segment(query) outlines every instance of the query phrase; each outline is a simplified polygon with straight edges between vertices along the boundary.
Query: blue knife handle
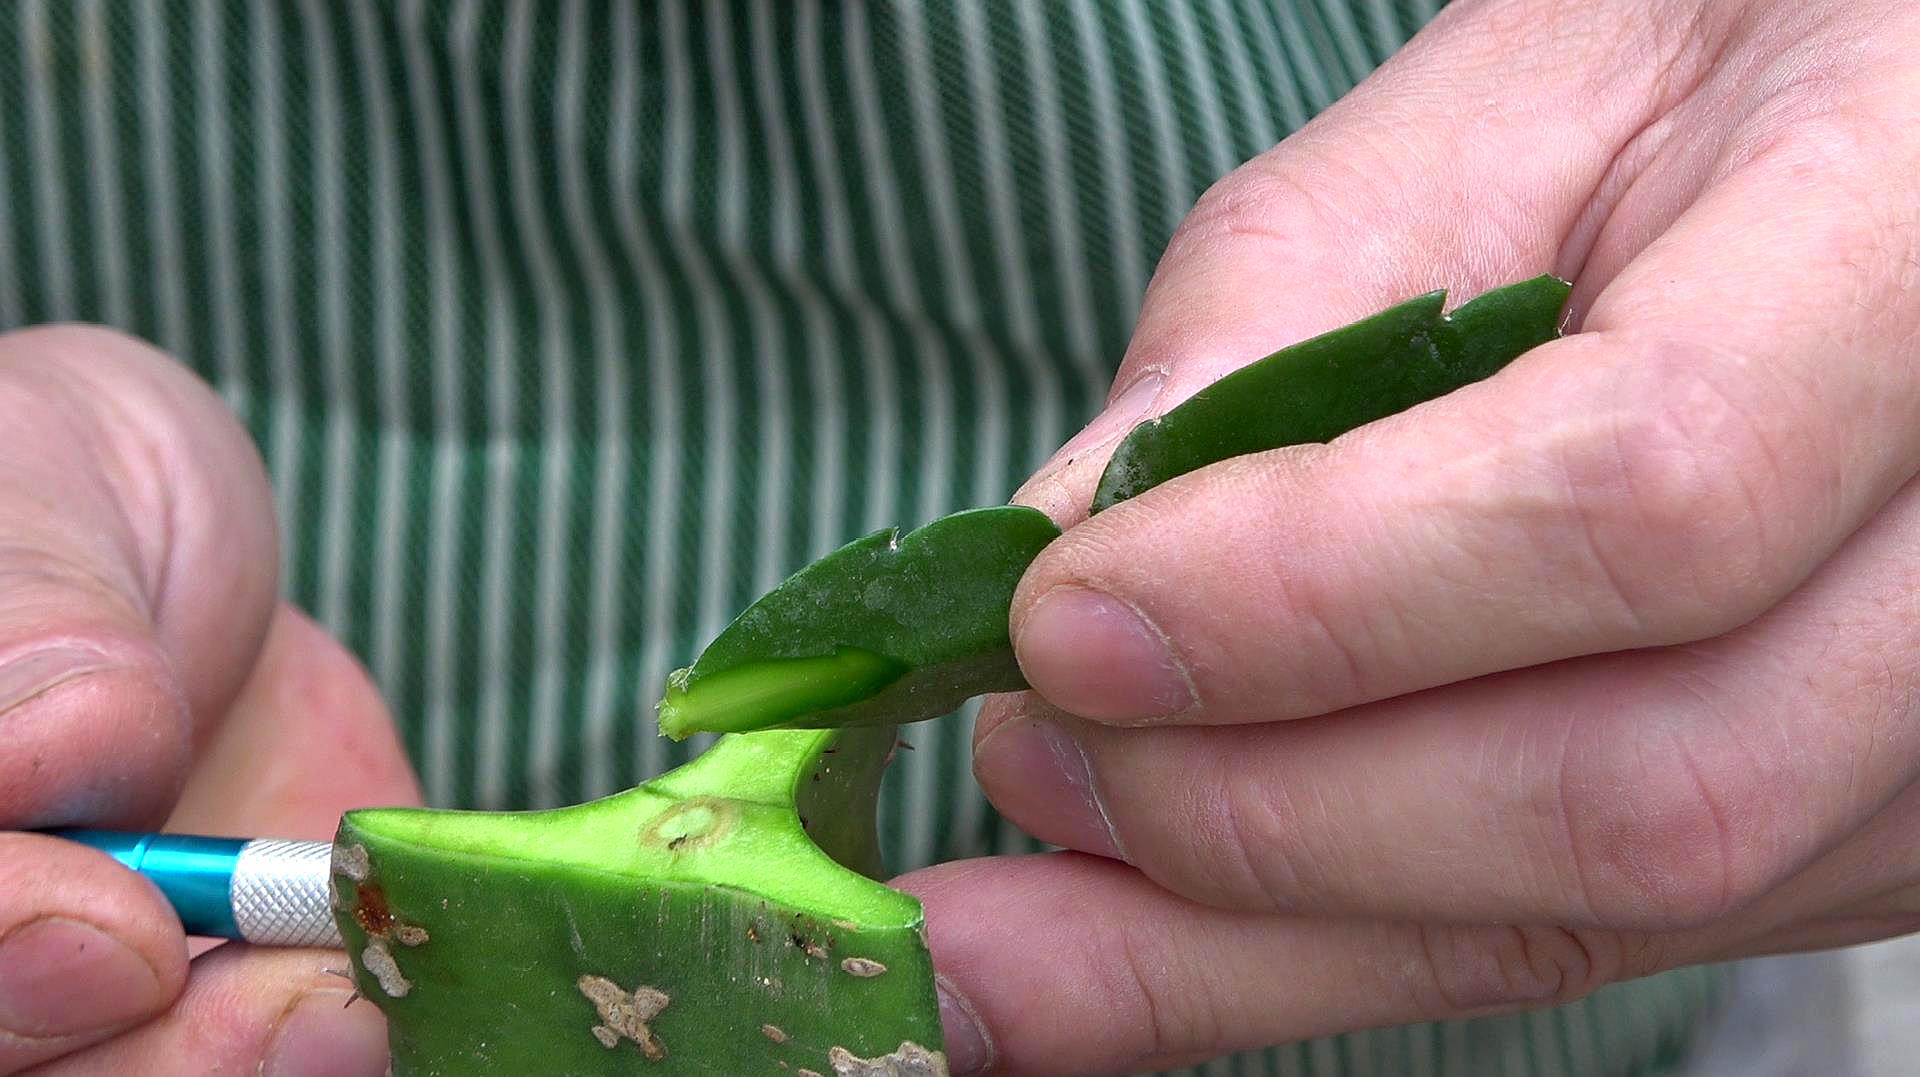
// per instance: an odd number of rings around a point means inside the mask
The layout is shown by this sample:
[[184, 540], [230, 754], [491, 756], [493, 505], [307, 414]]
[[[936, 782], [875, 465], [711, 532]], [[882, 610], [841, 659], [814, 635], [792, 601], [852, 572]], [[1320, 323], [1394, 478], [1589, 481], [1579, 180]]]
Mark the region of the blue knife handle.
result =
[[46, 833], [99, 849], [153, 882], [173, 907], [188, 935], [239, 940], [259, 945], [333, 947], [341, 945], [331, 906], [331, 842], [243, 839], [174, 834], [70, 829]]

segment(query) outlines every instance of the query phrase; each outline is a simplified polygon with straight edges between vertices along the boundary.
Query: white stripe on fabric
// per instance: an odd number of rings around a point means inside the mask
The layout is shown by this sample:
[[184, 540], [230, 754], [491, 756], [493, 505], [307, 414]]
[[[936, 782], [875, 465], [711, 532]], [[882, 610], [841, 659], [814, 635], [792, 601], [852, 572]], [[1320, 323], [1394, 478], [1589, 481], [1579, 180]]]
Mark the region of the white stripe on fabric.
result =
[[289, 229], [285, 100], [282, 83], [284, 68], [281, 46], [284, 36], [275, 7], [256, 7], [249, 37], [252, 85], [256, 108], [254, 137], [259, 148], [260, 171], [254, 193], [264, 234], [263, 257], [266, 282], [269, 368], [274, 384], [266, 404], [271, 428], [268, 458], [282, 518], [288, 521], [281, 550], [283, 579], [288, 576], [310, 538], [306, 520], [299, 452], [305, 420], [305, 404], [295, 352]]
[[1376, 51], [1384, 51], [1396, 47], [1402, 40], [1403, 31], [1393, 9], [1392, 0], [1367, 0], [1366, 6], [1369, 23], [1375, 39], [1378, 44]]
[[424, 177], [432, 306], [429, 352], [432, 360], [433, 459], [425, 566], [428, 573], [425, 663], [427, 676], [424, 708], [422, 779], [429, 803], [447, 804], [456, 793], [455, 726], [454, 641], [459, 539], [457, 520], [465, 495], [461, 432], [465, 426], [460, 361], [467, 345], [458, 326], [454, 271], [449, 152], [439, 123], [438, 100], [424, 35], [424, 0], [410, 0], [404, 16], [403, 52], [410, 111], [418, 136], [421, 171]]
[[1207, 0], [1211, 14], [1218, 25], [1226, 29], [1222, 34], [1227, 69], [1226, 74], [1247, 123], [1256, 155], [1276, 144], [1278, 138], [1272, 112], [1256, 81], [1251, 53], [1244, 35], [1233, 31], [1237, 26], [1233, 12], [1228, 9], [1227, 0]]
[[1052, 59], [1042, 54], [1047, 42], [1040, 5], [1022, 4], [1014, 8], [1020, 24], [1025, 75], [1030, 88], [1046, 198], [1049, 233], [1057, 275], [1063, 280], [1066, 296], [1065, 316], [1069, 355], [1082, 381], [1082, 396], [1100, 399], [1104, 392], [1108, 371], [1099, 352], [1097, 321], [1087, 281], [1096, 274], [1081, 235], [1079, 199], [1067, 154], [1068, 134], [1062, 115], [1058, 82]]
[[1136, 72], [1140, 77], [1163, 189], [1166, 217], [1155, 223], [1161, 232], [1168, 231], [1184, 217], [1192, 200], [1175, 118], [1172, 111], [1169, 87], [1163, 61], [1154, 45], [1153, 32], [1139, 4], [1126, 4], [1121, 7], [1121, 19], [1137, 61]]
[[878, 108], [878, 88], [873, 65], [874, 43], [863, 6], [853, 5], [843, 9], [842, 41], [853, 100], [856, 133], [865, 163], [864, 174], [885, 270], [883, 276], [889, 299], [902, 316], [915, 340], [914, 354], [928, 399], [923, 417], [923, 447], [917, 458], [920, 471], [931, 480], [921, 484], [921, 503], [915, 507], [915, 523], [923, 521], [945, 502], [944, 485], [951, 473], [950, 450], [951, 389], [939, 357], [946, 349], [925, 327], [932, 308], [904, 242], [905, 228], [901, 215], [901, 187], [891, 161], [886, 129]]
[[[977, 6], [961, 5], [954, 11], [965, 47], [966, 68], [980, 135], [980, 153], [990, 209], [989, 238], [1009, 315], [1009, 328], [1014, 344], [1011, 355], [1022, 366], [1037, 398], [1026, 460], [1044, 460], [1064, 439], [1063, 373], [1047, 354], [1033, 300], [1033, 285], [1020, 218], [1013, 171], [1004, 124], [1004, 102], [994, 70], [988, 31]], [[994, 499], [1003, 501], [1009, 490]]]
[[[501, 241], [493, 216], [485, 211], [474, 214], [486, 301], [486, 425], [484, 497], [480, 582], [480, 692], [474, 775], [477, 807], [500, 807], [507, 799], [509, 775], [506, 693], [510, 673], [507, 635], [509, 628], [508, 596], [512, 583], [513, 478], [521, 452], [517, 442], [519, 401], [514, 381], [517, 335], [508, 321], [507, 284]], [[459, 6], [452, 23], [451, 42], [460, 145], [473, 205], [483, 207], [497, 205], [478, 82], [481, 76], [475, 42], [480, 4], [470, 1]]]
[[1266, 13], [1267, 9], [1256, 0], [1237, 0], [1241, 14], [1235, 23], [1247, 28], [1247, 34], [1259, 50], [1266, 82], [1278, 93], [1282, 125], [1289, 131], [1296, 130], [1308, 122], [1309, 114], [1308, 106], [1294, 77], [1292, 64], [1283, 56], [1274, 22]]
[[[198, 150], [200, 178], [206, 193], [205, 235], [212, 269], [211, 302], [216, 331], [212, 345], [225, 397], [243, 418], [250, 417], [254, 401], [250, 379], [243, 373], [236, 242], [233, 231], [236, 214], [233, 186], [227, 171], [231, 156], [233, 114], [228, 105], [226, 80], [220, 77], [227, 40], [224, 5], [209, 1], [195, 6], [193, 53], [197, 110], [194, 141]], [[157, 5], [138, 5], [143, 19], [150, 19]], [[156, 71], [148, 85], [158, 87], [162, 75]], [[163, 98], [157, 87], [150, 96]]]
[[[795, 17], [794, 42], [808, 134], [809, 160], [820, 179], [827, 244], [829, 279], [850, 299], [859, 294], [859, 285], [853, 270], [852, 238], [838, 150], [831, 140], [836, 114], [828, 102], [825, 89], [820, 0], [799, 0]], [[897, 524], [893, 472], [899, 453], [900, 437], [897, 409], [880, 405], [870, 415], [865, 507], [860, 526], [862, 534]], [[853, 303], [858, 335], [857, 345], [869, 399], [880, 402], [894, 400], [895, 380], [891, 364], [887, 362], [879, 319], [869, 304]]]
[[1307, 93], [1306, 103], [1310, 111], [1316, 113], [1328, 106], [1334, 98], [1334, 90], [1318, 59], [1310, 49], [1307, 32], [1297, 7], [1293, 3], [1277, 4], [1274, 9], [1279, 20], [1278, 37], [1286, 49], [1292, 70]]
[[562, 14], [557, 78], [559, 157], [566, 242], [577, 253], [584, 273], [592, 312], [593, 363], [598, 457], [591, 493], [589, 651], [591, 660], [585, 693], [581, 784], [585, 799], [597, 799], [615, 791], [616, 777], [612, 748], [616, 686], [616, 658], [626, 614], [619, 582], [631, 513], [625, 512], [632, 452], [629, 424], [629, 357], [617, 290], [602, 230], [593, 219], [581, 165], [586, 149], [582, 109], [582, 59], [587, 37], [584, 0], [569, 0]]
[[1340, 60], [1344, 62], [1347, 84], [1357, 82], [1368, 74], [1373, 66], [1352, 11], [1352, 0], [1336, 0], [1330, 3], [1321, 0], [1317, 5], [1331, 31]]
[[[892, 165], [885, 126], [878, 110], [878, 88], [871, 56], [876, 46], [866, 21], [865, 8], [856, 4], [843, 10], [843, 42], [853, 99], [856, 133], [866, 161], [865, 176], [886, 270], [884, 275], [891, 301], [906, 319], [913, 341], [911, 357], [919, 367], [923, 391], [922, 446], [913, 463], [922, 477], [919, 503], [912, 509], [912, 523], [917, 526], [938, 514], [948, 501], [947, 487], [952, 471], [952, 388], [945, 369], [945, 346], [929, 328], [930, 303], [904, 243], [900, 185]], [[892, 476], [897, 461], [885, 461]]]
[[[678, 0], [660, 5], [661, 34], [666, 81], [664, 107], [668, 120], [662, 156], [662, 189], [660, 201], [677, 262], [685, 267], [696, 296], [699, 354], [703, 356], [703, 434], [701, 460], [701, 524], [695, 628], [696, 641], [712, 640], [731, 617], [725, 602], [731, 577], [734, 515], [731, 495], [736, 479], [733, 446], [737, 423], [730, 372], [735, 346], [726, 313], [719, 302], [711, 265], [691, 227], [690, 175], [693, 149], [690, 119], [697, 107], [688, 60], [687, 6]], [[694, 752], [704, 750], [712, 737], [688, 738]]]
[[754, 434], [757, 444], [752, 582], [755, 595], [773, 588], [784, 574], [783, 549], [789, 522], [789, 473], [792, 463], [787, 366], [778, 319], [763, 277], [764, 268], [748, 255], [754, 245], [746, 212], [747, 186], [742, 141], [747, 125], [734, 66], [735, 31], [726, 5], [710, 5], [706, 10], [708, 25], [707, 43], [718, 137], [718, 231], [732, 270], [745, 296], [749, 313], [748, 343], [753, 356], [758, 403]]
[[902, 75], [907, 80], [914, 146], [918, 155], [919, 169], [927, 184], [924, 192], [933, 222], [935, 246], [948, 283], [941, 310], [943, 317], [971, 332], [979, 327], [982, 315], [980, 298], [972, 272], [951, 179], [953, 169], [947, 149], [947, 137], [937, 99], [937, 74], [930, 56], [922, 8], [908, 3], [896, 10], [903, 54]]
[[804, 324], [804, 344], [814, 412], [809, 425], [814, 432], [808, 556], [821, 556], [847, 540], [841, 512], [846, 468], [846, 389], [840, 384], [837, 337], [824, 299], [806, 276], [796, 270], [800, 262], [800, 213], [793, 140], [786, 118], [783, 90], [775, 58], [784, 45], [773, 25], [771, 0], [755, 0], [750, 13], [750, 55], [755, 58], [754, 83], [762, 121], [762, 134], [771, 162], [772, 202], [769, 228], [776, 266], [789, 273]]
[[89, 185], [95, 279], [101, 283], [104, 295], [102, 314], [107, 324], [124, 327], [132, 323], [125, 221], [127, 215], [122, 200], [120, 140], [112, 130], [113, 93], [109, 81], [117, 67], [111, 60], [104, 24], [105, 16], [101, 0], [86, 0], [81, 9], [81, 43], [90, 61], [85, 66], [85, 136], [88, 158], [86, 169]]
[[[174, 173], [172, 100], [162, 52], [169, 38], [156, 23], [156, 4], [137, 4], [132, 12], [137, 28], [139, 92], [137, 96], [144, 136], [142, 162], [148, 195], [145, 211], [149, 242], [153, 252], [151, 285], [157, 293], [158, 318], [157, 343], [176, 354], [188, 351], [185, 288], [186, 271], [181, 233], [181, 210]], [[214, 380], [224, 388], [231, 382], [232, 355], [201, 340], [196, 342], [202, 350], [191, 359], [215, 363]], [[0, 178], [0, 206], [9, 203]], [[6, 269], [0, 264], [0, 278]]]
[[523, 3], [512, 7], [505, 40], [505, 95], [511, 204], [537, 296], [536, 330], [544, 387], [538, 457], [541, 467], [535, 537], [534, 612], [531, 654], [532, 691], [528, 750], [522, 762], [534, 808], [559, 806], [562, 792], [559, 770], [564, 723], [559, 698], [568, 656], [575, 652], [561, 613], [566, 594], [565, 561], [572, 546], [566, 509], [571, 498], [575, 433], [571, 428], [575, 391], [575, 357], [569, 353], [562, 319], [570, 307], [560, 292], [558, 270], [533, 163], [552, 148], [536, 146], [530, 132], [532, 5]]
[[1137, 201], [1126, 141], [1120, 134], [1125, 129], [1118, 114], [1111, 57], [1101, 38], [1097, 13], [1086, 0], [1075, 0], [1066, 10], [1077, 32], [1079, 53], [1085, 60], [1094, 128], [1108, 135], [1098, 139], [1102, 179], [1107, 202], [1109, 245], [1108, 258], [1116, 293], [1107, 299], [1113, 309], [1137, 311], [1148, 280], [1136, 207]]
[[411, 382], [399, 330], [398, 311], [401, 285], [397, 262], [399, 227], [396, 217], [400, 197], [396, 184], [394, 103], [381, 77], [386, 67], [378, 44], [380, 31], [371, 0], [351, 0], [352, 51], [361, 75], [360, 93], [367, 106], [370, 131], [363, 136], [371, 149], [373, 302], [372, 349], [378, 382], [378, 398], [375, 415], [379, 436], [376, 481], [376, 529], [369, 664], [376, 683], [392, 686], [402, 674], [397, 653], [404, 606], [400, 590], [403, 570], [411, 563], [401, 545], [414, 510], [406, 493], [407, 465], [412, 455], [411, 438], [404, 432], [411, 408]]
[[[342, 261], [344, 233], [340, 168], [317, 167], [318, 235], [335, 238], [320, 244], [319, 357], [325, 383], [326, 443], [321, 481], [319, 619], [341, 637], [350, 639], [354, 630], [347, 622], [347, 575], [352, 553], [352, 493], [360, 485], [354, 452], [358, 429], [354, 392], [354, 357], [348, 353]], [[316, 140], [316, 158], [323, 162], [342, 161], [337, 52], [327, 13], [317, 0], [301, 0], [301, 10], [308, 47], [308, 109]]]
[[1174, 24], [1177, 47], [1182, 55], [1188, 83], [1199, 106], [1197, 118], [1210, 154], [1207, 162], [1211, 176], [1223, 176], [1239, 163], [1227, 127], [1220, 80], [1210, 65], [1208, 56], [1200, 41], [1194, 14], [1189, 3], [1170, 4], [1167, 9]]
[[[650, 694], [664, 685], [674, 631], [673, 602], [678, 530], [663, 519], [682, 485], [680, 343], [674, 308], [662, 282], [661, 263], [638, 213], [642, 195], [637, 157], [640, 96], [637, 17], [632, 4], [616, 7], [615, 85], [609, 169], [617, 224], [624, 250], [637, 261], [643, 324], [647, 327], [648, 402], [646, 415], [649, 449], [647, 490], [649, 501], [643, 578], [647, 583], [641, 629], [645, 640], [639, 673], [641, 690]], [[637, 737], [639, 774], [651, 777], [665, 770], [668, 757], [665, 739], [653, 734]]]
[[45, 282], [46, 308], [40, 313], [44, 321], [69, 321], [79, 316], [74, 301], [73, 252], [70, 247], [64, 176], [59, 172], [63, 159], [49, 88], [52, 80], [47, 43], [50, 37], [45, 0], [27, 0], [14, 10], [21, 23], [18, 35], [27, 54], [27, 92], [30, 137], [28, 145], [32, 167], [32, 185], [38, 225], [39, 273]]

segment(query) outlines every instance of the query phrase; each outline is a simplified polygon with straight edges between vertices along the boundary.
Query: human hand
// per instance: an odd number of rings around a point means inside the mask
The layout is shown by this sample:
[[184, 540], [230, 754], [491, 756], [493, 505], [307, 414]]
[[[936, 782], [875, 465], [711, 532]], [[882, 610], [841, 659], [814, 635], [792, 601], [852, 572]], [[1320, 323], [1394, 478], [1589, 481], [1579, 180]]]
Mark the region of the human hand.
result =
[[[217, 397], [184, 368], [142, 344], [102, 330], [61, 326], [0, 335], [0, 626], [0, 828], [13, 831], [71, 825], [329, 839], [342, 811], [365, 804], [416, 803], [420, 796], [379, 697], [351, 657], [321, 629], [276, 600], [277, 542], [270, 489], [246, 434]], [[385, 1072], [385, 1027], [372, 1005], [345, 1007], [351, 984], [325, 970], [346, 968], [345, 954], [222, 943], [193, 958], [176, 917], [153, 886], [95, 850], [33, 833], [0, 832], [0, 1073], [86, 1074], [252, 1072], [279, 1074]]]
[[[1374, 77], [1300, 133], [1215, 186], [1164, 254], [1108, 409], [1017, 497], [1073, 527], [1031, 567], [1012, 611], [1015, 646], [1035, 693], [989, 704], [976, 731], [976, 772], [996, 806], [1037, 837], [1089, 853], [946, 864], [899, 881], [927, 901], [931, 944], [951, 993], [955, 1073], [988, 1056], [1000, 1072], [1124, 1072], [1376, 1025], [1469, 1016], [1567, 1001], [1606, 983], [1691, 963], [1868, 940], [1920, 928], [1920, 566], [1920, 69], [1920, 9], [1907, 2], [1482, 0], [1456, 3]], [[1575, 280], [1573, 332], [1483, 382], [1341, 439], [1230, 461], [1173, 481], [1082, 523], [1092, 485], [1118, 437], [1238, 365], [1427, 289], [1448, 286], [1458, 299], [1548, 269]], [[987, 1047], [968, 1046], [963, 1008], [983, 1027]]]

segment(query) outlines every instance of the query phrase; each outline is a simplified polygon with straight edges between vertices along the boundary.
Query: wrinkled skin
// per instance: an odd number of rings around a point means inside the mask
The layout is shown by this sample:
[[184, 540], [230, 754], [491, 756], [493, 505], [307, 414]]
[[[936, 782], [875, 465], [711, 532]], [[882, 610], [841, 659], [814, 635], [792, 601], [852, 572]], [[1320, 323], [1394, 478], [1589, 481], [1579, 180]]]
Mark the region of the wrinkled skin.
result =
[[[1070, 529], [1027, 573], [1011, 616], [1017, 652], [1035, 693], [993, 701], [977, 727], [976, 772], [996, 805], [1033, 834], [1081, 853], [943, 865], [901, 881], [927, 901], [936, 961], [983, 1031], [971, 1059], [1005, 1073], [1121, 1072], [1366, 1026], [1490, 1013], [1576, 998], [1604, 984], [1686, 964], [1879, 939], [1920, 927], [1920, 789], [1920, 204], [1920, 8], [1901, 2], [1482, 1], [1457, 3], [1375, 76], [1300, 133], [1217, 183], [1183, 226], [1159, 268], [1106, 412], [1019, 493]], [[1085, 503], [1117, 437], [1239, 364], [1437, 285], [1463, 298], [1546, 269], [1575, 281], [1570, 332], [1492, 379], [1334, 442], [1243, 458], [1183, 477], [1085, 522]]]

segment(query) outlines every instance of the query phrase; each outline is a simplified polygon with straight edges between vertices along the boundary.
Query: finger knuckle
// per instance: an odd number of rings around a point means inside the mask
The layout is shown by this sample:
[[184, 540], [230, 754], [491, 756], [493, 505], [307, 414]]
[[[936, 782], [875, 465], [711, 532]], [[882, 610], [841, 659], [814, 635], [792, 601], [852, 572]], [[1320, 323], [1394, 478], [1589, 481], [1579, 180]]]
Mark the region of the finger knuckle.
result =
[[1765, 608], [1791, 582], [1782, 576], [1795, 536], [1791, 514], [1770, 512], [1773, 506], [1789, 504], [1787, 488], [1807, 475], [1807, 447], [1790, 448], [1777, 410], [1761, 406], [1751, 385], [1734, 386], [1725, 361], [1690, 345], [1665, 342], [1641, 350], [1644, 360], [1621, 372], [1614, 392], [1619, 401], [1597, 422], [1586, 421], [1561, 456], [1576, 532], [1583, 536], [1591, 570], [1629, 621], [1652, 643], [1705, 638], [1741, 625]]
[[1602, 761], [1563, 792], [1577, 881], [1586, 914], [1597, 924], [1618, 929], [1682, 930], [1715, 924], [1769, 891], [1790, 867], [1770, 838], [1750, 836], [1752, 832], [1791, 824], [1795, 786], [1736, 746], [1712, 754], [1692, 747], [1686, 733], [1658, 727], [1656, 733], [1600, 749]]
[[1325, 874], [1301, 836], [1315, 831], [1300, 819], [1298, 807], [1280, 785], [1257, 775], [1229, 774], [1213, 800], [1214, 810], [1201, 813], [1196, 846], [1201, 855], [1200, 862], [1218, 881], [1205, 889], [1220, 891], [1231, 904], [1275, 911], [1293, 911], [1325, 889]]
[[1639, 948], [1626, 936], [1603, 930], [1575, 929], [1551, 925], [1469, 926], [1463, 925], [1417, 925], [1418, 981], [1414, 988], [1417, 1003], [1428, 1012], [1451, 1015], [1469, 1015], [1578, 1000], [1628, 972], [1627, 956]]
[[1116, 951], [1117, 969], [1113, 977], [1115, 993], [1125, 998], [1121, 1011], [1138, 1015], [1138, 1027], [1146, 1033], [1137, 1056], [1142, 1059], [1164, 1058], [1189, 1052], [1196, 1047], [1220, 1042], [1224, 1031], [1220, 1018], [1225, 1008], [1219, 1005], [1205, 964], [1192, 961], [1187, 955], [1171, 953], [1154, 937], [1135, 932], [1122, 932]]
[[[1253, 595], [1285, 629], [1290, 646], [1277, 654], [1269, 645], [1262, 648], [1258, 663], [1247, 663], [1256, 670], [1266, 667], [1259, 682], [1246, 686], [1251, 695], [1276, 682], [1288, 686], [1280, 717], [1292, 717], [1327, 713], [1380, 695], [1370, 671], [1382, 666], [1391, 637], [1375, 624], [1390, 619], [1392, 609], [1357, 604], [1341, 589], [1351, 583], [1342, 573], [1303, 571], [1292, 565], [1278, 564], [1248, 573], [1246, 592]], [[1284, 678], [1274, 676], [1271, 664], [1285, 662]]]
[[1325, 188], [1303, 180], [1296, 169], [1274, 166], [1272, 157], [1258, 158], [1215, 182], [1203, 193], [1169, 242], [1166, 260], [1207, 257], [1225, 247], [1249, 241], [1265, 244], [1288, 244], [1301, 234], [1323, 234], [1325, 223], [1336, 219]]

